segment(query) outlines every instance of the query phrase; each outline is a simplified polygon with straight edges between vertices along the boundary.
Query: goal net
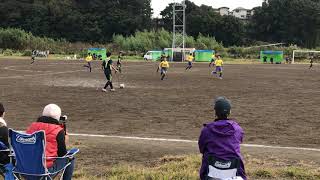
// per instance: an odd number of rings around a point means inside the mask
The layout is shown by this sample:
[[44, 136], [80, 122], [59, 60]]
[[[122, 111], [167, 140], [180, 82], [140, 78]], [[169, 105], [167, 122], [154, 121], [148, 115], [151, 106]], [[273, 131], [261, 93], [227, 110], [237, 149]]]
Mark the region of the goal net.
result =
[[315, 61], [313, 62], [319, 62], [320, 60], [320, 51], [315, 51], [299, 50], [295, 50], [293, 51], [292, 60], [293, 65], [296, 62], [301, 62], [308, 61], [312, 59]]

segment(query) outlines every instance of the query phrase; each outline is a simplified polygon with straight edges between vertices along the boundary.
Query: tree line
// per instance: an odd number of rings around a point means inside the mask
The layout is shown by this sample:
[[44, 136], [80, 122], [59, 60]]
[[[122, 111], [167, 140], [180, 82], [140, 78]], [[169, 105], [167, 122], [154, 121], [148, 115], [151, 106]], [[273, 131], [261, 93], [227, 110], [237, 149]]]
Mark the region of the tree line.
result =
[[[162, 18], [157, 20], [152, 18], [151, 0], [43, 0], [0, 0], [0, 28], [19, 28], [31, 33], [36, 36], [52, 38], [53, 39], [64, 39], [71, 42], [79, 42], [107, 44], [115, 40], [115, 36], [120, 43], [121, 37], [132, 42], [126, 43], [126, 47], [134, 44], [132, 36], [139, 35], [139, 31], [150, 32], [159, 31], [163, 28], [168, 31], [172, 31], [172, 4], [170, 4], [161, 12]], [[296, 44], [303, 47], [313, 48], [320, 45], [320, 0], [271, 0], [254, 9], [255, 13], [247, 22], [238, 19], [232, 16], [221, 16], [210, 6], [203, 5], [199, 6], [188, 0], [186, 2], [187, 7], [186, 12], [188, 38], [194, 38], [188, 41], [192, 44], [196, 44], [198, 37], [213, 37], [217, 42], [221, 43], [225, 46], [242, 46], [256, 44], [263, 42], [281, 42], [289, 44]], [[166, 39], [160, 39], [162, 44], [168, 45], [168, 38]], [[150, 44], [150, 39], [145, 41]]]
[[38, 36], [46, 36], [52, 38], [59, 39], [63, 38], [69, 41], [101, 42], [109, 42], [112, 38], [113, 34], [117, 34], [130, 35], [139, 30], [150, 29], [152, 10], [150, 4], [152, 0], [1, 0], [0, 3], [0, 27], [9, 27], [20, 28], [24, 30], [29, 31]]

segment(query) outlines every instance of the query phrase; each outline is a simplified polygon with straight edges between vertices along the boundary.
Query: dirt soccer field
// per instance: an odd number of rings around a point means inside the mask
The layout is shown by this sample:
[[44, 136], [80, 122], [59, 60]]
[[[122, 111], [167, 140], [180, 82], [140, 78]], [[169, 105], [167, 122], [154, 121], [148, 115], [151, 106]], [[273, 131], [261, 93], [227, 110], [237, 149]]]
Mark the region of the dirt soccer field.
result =
[[[17, 60], [1, 59], [0, 64], [0, 101], [6, 105], [9, 126], [22, 131], [41, 114], [42, 109], [46, 104], [55, 103], [61, 106], [64, 113], [69, 116], [68, 128], [70, 132], [75, 133], [174, 139], [197, 140], [203, 123], [213, 120], [212, 102], [216, 96], [227, 96], [232, 102], [233, 106], [232, 115], [245, 130], [245, 144], [252, 144], [313, 148], [320, 148], [320, 69], [317, 65], [314, 70], [307, 70], [308, 65], [226, 65], [224, 80], [212, 78], [208, 64], [195, 64], [191, 71], [184, 71], [185, 64], [172, 64], [166, 80], [160, 82], [160, 77], [156, 72], [157, 63], [124, 63], [123, 74], [114, 76], [114, 83], [117, 88], [116, 92], [100, 92], [105, 80], [99, 61], [93, 63], [94, 70], [91, 74], [82, 67], [85, 62], [75, 61], [39, 61], [32, 65], [26, 60]], [[109, 138], [71, 137], [72, 143], [81, 149], [78, 162], [83, 169], [91, 170], [121, 162], [140, 163], [145, 164], [165, 155], [197, 153], [197, 147], [195, 143], [170, 142], [162, 142]], [[306, 151], [262, 149], [256, 148], [244, 148], [245, 152], [261, 156], [276, 155], [295, 160], [313, 160], [320, 164], [319, 152]], [[119, 83], [125, 83], [126, 89], [119, 89]], [[94, 160], [96, 165], [90, 166]]]

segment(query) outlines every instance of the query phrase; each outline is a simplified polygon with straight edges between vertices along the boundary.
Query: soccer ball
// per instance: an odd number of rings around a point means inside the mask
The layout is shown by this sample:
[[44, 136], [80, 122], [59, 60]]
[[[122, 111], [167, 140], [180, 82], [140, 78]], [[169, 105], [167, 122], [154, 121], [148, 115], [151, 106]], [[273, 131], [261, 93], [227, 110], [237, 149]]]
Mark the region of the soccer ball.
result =
[[120, 89], [124, 89], [125, 87], [125, 85], [124, 84], [120, 84]]

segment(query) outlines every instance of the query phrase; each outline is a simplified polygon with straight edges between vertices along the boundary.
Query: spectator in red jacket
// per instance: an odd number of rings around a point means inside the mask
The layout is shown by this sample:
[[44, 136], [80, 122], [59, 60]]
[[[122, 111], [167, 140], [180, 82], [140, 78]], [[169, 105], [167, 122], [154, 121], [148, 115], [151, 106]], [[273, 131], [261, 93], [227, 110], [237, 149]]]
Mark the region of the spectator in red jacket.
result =
[[[41, 130], [45, 131], [46, 141], [46, 157], [64, 157], [67, 153], [66, 144], [66, 140], [67, 136], [63, 126], [60, 122], [61, 114], [61, 108], [54, 104], [48, 104], [44, 109], [41, 117], [38, 118], [37, 122], [32, 123], [27, 130], [27, 133], [30, 134]], [[62, 169], [67, 164], [71, 161], [71, 164], [65, 171], [63, 178], [63, 180], [71, 180], [74, 168], [74, 159], [56, 159], [58, 160], [50, 159], [46, 159], [46, 165], [50, 172], [55, 172]]]

